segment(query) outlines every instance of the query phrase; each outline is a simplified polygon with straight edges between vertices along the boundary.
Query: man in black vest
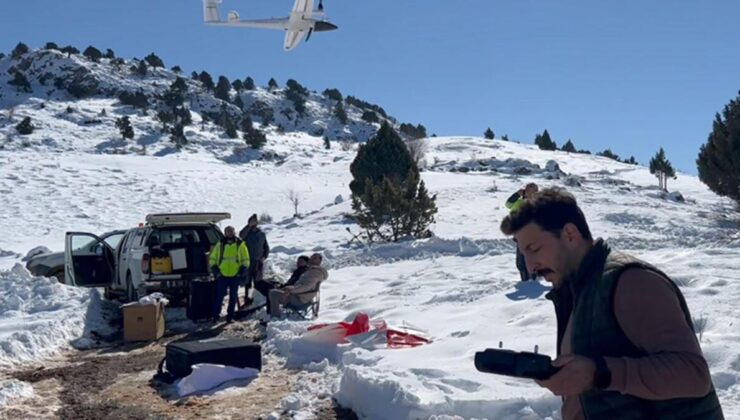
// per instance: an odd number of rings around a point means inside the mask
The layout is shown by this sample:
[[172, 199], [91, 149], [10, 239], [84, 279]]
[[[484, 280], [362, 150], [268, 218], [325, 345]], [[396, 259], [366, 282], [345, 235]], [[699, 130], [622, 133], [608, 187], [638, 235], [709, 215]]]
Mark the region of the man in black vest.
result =
[[594, 241], [584, 215], [572, 195], [559, 188], [552, 188], [541, 191], [502, 221], [501, 230], [507, 235], [513, 235], [526, 261], [527, 269], [551, 283], [554, 288], [546, 297], [554, 302], [557, 320], [557, 358], [552, 365], [561, 369], [550, 378], [537, 383], [563, 398], [562, 416], [564, 420], [590, 419], [724, 419], [721, 407], [711, 381], [709, 369], [693, 330], [692, 319], [682, 293], [666, 274], [649, 264], [612, 249], [601, 239]]
[[248, 220], [248, 224], [239, 232], [239, 237], [245, 242], [249, 252], [252, 263], [247, 273], [245, 288], [245, 299], [244, 306], [248, 306], [252, 303], [249, 297], [249, 290], [254, 284], [262, 279], [264, 267], [264, 260], [268, 257], [270, 249], [264, 232], [258, 226], [258, 219], [257, 214], [252, 214]]

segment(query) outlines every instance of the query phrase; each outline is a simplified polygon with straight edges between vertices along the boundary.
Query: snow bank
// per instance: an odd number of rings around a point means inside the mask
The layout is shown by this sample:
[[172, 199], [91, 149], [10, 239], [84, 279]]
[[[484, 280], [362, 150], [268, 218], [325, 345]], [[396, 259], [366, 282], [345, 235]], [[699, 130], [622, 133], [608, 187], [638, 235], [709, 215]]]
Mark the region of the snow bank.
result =
[[12, 379], [9, 380], [4, 380], [0, 381], [0, 406], [5, 406], [14, 400], [19, 399], [31, 398], [34, 394], [33, 387], [28, 383]]
[[94, 300], [93, 295], [97, 295], [96, 291], [68, 287], [48, 278], [31, 276], [19, 263], [10, 270], [0, 272], [0, 367], [6, 367], [50, 356], [67, 346], [70, 340], [80, 337], [86, 329], [86, 320], [99, 310], [99, 298]]

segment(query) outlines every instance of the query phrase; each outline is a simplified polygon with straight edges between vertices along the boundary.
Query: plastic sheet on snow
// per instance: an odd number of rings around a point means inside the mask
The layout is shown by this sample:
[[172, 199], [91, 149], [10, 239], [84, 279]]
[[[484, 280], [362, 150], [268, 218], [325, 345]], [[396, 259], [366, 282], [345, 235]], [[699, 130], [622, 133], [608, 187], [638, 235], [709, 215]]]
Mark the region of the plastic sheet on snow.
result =
[[197, 364], [192, 367], [193, 370], [191, 374], [177, 381], [176, 387], [179, 398], [194, 394], [200, 394], [214, 390], [221, 385], [234, 381], [242, 381], [254, 379], [259, 375], [259, 371], [252, 368], [239, 368], [231, 366], [218, 365], [214, 364]]

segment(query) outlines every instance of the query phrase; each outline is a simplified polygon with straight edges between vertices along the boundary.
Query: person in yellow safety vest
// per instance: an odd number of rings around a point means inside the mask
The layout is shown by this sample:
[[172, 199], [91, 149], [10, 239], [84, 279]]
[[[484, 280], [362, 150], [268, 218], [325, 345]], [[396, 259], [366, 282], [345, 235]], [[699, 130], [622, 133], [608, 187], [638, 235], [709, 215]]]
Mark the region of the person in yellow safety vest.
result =
[[[535, 183], [528, 183], [524, 188], [519, 190], [510, 196], [505, 205], [510, 212], [510, 214], [516, 212], [522, 205], [526, 199], [531, 198], [534, 194], [538, 192], [538, 185]], [[526, 281], [531, 279], [531, 275], [527, 271], [525, 258], [516, 246], [516, 264], [517, 268], [520, 273], [521, 281]]]
[[238, 289], [240, 281], [246, 274], [250, 264], [250, 257], [245, 243], [236, 237], [234, 226], [227, 226], [224, 231], [225, 239], [214, 245], [209, 258], [209, 264], [213, 275], [216, 280], [217, 295], [213, 310], [214, 318], [219, 320], [224, 297], [225, 297], [227, 288], [229, 292], [229, 300], [227, 310], [226, 322], [232, 322], [236, 304], [238, 297]]

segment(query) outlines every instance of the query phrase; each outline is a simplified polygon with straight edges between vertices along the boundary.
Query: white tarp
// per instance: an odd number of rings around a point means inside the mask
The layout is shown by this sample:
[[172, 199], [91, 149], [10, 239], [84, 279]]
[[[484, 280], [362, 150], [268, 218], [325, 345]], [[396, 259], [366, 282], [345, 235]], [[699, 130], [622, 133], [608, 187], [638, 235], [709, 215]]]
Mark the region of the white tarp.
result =
[[220, 385], [233, 381], [253, 379], [259, 375], [259, 370], [251, 368], [239, 368], [231, 366], [218, 365], [214, 364], [197, 364], [192, 367], [192, 373], [176, 382], [176, 387], [179, 398], [194, 394], [206, 392], [212, 390]]

